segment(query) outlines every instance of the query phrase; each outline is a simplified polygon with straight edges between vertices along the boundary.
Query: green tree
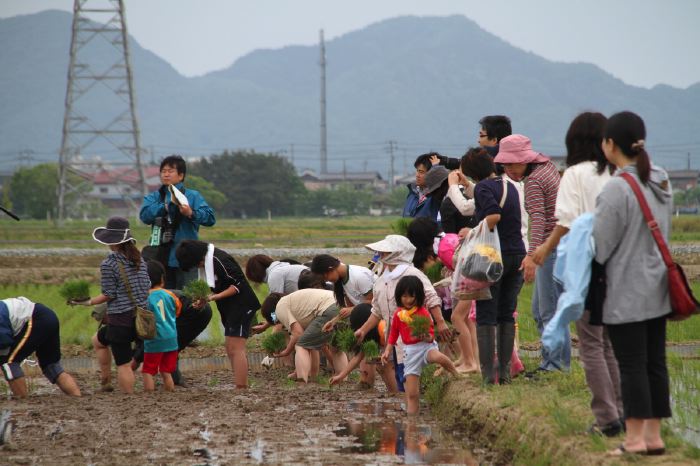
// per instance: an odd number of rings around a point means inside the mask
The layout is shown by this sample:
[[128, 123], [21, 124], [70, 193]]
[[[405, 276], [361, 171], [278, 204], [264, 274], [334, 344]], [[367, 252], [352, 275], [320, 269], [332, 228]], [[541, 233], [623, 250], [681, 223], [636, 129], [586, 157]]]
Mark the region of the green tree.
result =
[[[45, 163], [28, 168], [23, 166], [14, 173], [9, 183], [10, 200], [17, 214], [37, 219], [47, 218], [47, 215], [56, 218], [58, 200], [57, 190], [58, 186], [58, 166], [54, 163]], [[96, 206], [89, 202], [81, 202], [82, 197], [91, 190], [91, 183], [76, 174], [70, 174], [68, 180], [71, 185], [78, 188], [67, 193], [65, 199], [68, 215], [73, 216], [95, 211]]]
[[198, 191], [210, 206], [217, 211], [222, 210], [228, 201], [227, 197], [221, 191], [217, 190], [211, 182], [199, 176], [193, 175], [188, 175], [186, 178], [186, 187]]
[[212, 183], [215, 188], [226, 196], [228, 201], [220, 210], [221, 214], [232, 217], [247, 216], [261, 217], [267, 215], [268, 210], [275, 215], [290, 215], [294, 213], [296, 202], [306, 191], [294, 168], [286, 158], [273, 154], [262, 154], [251, 151], [239, 151], [232, 153], [227, 151], [222, 154], [209, 157], [193, 164], [188, 171]]
[[349, 184], [341, 184], [335, 189], [322, 189], [314, 191], [307, 191], [306, 195], [298, 200], [296, 212], [301, 215], [317, 216], [326, 215], [331, 211], [341, 214], [355, 214], [364, 215], [368, 214], [370, 206], [373, 202], [374, 194], [372, 190], [359, 191], [355, 189]]

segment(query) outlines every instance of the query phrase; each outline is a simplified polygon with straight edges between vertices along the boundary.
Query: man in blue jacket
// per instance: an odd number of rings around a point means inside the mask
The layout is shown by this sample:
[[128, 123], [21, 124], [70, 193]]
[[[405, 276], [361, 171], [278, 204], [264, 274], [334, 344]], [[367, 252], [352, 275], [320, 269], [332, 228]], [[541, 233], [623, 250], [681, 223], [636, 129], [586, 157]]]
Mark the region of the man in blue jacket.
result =
[[[199, 226], [212, 226], [216, 223], [215, 215], [213, 210], [198, 191], [185, 188], [186, 164], [185, 160], [179, 155], [172, 155], [163, 159], [160, 165], [160, 177], [162, 185], [158, 190], [145, 196], [140, 212], [140, 219], [146, 224], [151, 225], [155, 228], [151, 240], [151, 246], [157, 246], [156, 258], [166, 267], [166, 276], [165, 289], [182, 289], [184, 285], [195, 277], [182, 271], [175, 256], [175, 251], [180, 242], [187, 239], [198, 239]], [[187, 197], [187, 203], [173, 201], [169, 188], [171, 184]]]
[[432, 166], [431, 157], [439, 154], [433, 153], [428, 153], [419, 156], [416, 160], [414, 164], [416, 171], [416, 181], [407, 185], [408, 189], [408, 193], [402, 214], [403, 217], [428, 217], [436, 220], [440, 205], [435, 205], [431, 202], [431, 198], [424, 193], [425, 185], [425, 176]]

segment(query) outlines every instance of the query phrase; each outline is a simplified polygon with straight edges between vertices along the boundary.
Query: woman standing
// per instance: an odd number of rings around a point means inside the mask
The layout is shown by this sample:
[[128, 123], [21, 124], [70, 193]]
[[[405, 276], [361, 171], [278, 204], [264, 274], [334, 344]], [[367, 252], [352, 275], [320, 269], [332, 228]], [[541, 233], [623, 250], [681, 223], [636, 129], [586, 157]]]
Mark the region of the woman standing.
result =
[[[611, 177], [614, 166], [608, 162], [602, 149], [603, 133], [607, 119], [600, 113], [585, 112], [576, 117], [572, 122], [566, 135], [565, 143], [567, 148], [566, 169], [561, 180], [557, 197], [555, 213], [557, 223], [552, 233], [544, 243], [536, 249], [532, 256], [534, 262], [540, 267], [556, 248], [563, 236], [567, 234], [574, 220], [584, 213], [594, 211], [597, 197]], [[622, 432], [623, 426], [621, 420], [623, 415], [618, 366], [605, 326], [590, 325], [590, 311], [586, 310], [576, 324], [579, 341], [579, 354], [585, 373], [587, 383], [592, 395], [591, 406], [596, 422], [590, 427], [589, 432], [613, 436]]]
[[113, 354], [117, 370], [117, 380], [120, 390], [125, 393], [133, 393], [135, 380], [131, 364], [133, 353], [132, 343], [136, 338], [134, 309], [138, 305], [146, 309], [150, 283], [145, 262], [135, 244], [135, 239], [131, 236], [128, 219], [120, 217], [110, 217], [105, 227], [96, 228], [93, 233], [93, 237], [97, 242], [109, 246], [111, 252], [101, 265], [101, 294], [94, 298], [72, 304], [91, 306], [107, 303], [107, 325], [101, 327], [92, 339], [100, 367], [102, 391], [111, 391], [111, 357]]
[[493, 160], [484, 149], [469, 150], [462, 162], [462, 169], [465, 175], [477, 181], [474, 191], [475, 209], [477, 220], [485, 222], [490, 230], [497, 226], [503, 264], [503, 276], [490, 287], [491, 299], [476, 301], [477, 338], [482, 377], [486, 384], [495, 384], [494, 363], [494, 352], [498, 353], [499, 380], [501, 384], [508, 383], [511, 378], [510, 369], [515, 337], [515, 321], [513, 316], [517, 303], [517, 298], [523, 283], [523, 277], [519, 268], [525, 255], [525, 249], [520, 229], [521, 225], [520, 206], [517, 189], [514, 185], [497, 176]]
[[[605, 265], [607, 280], [606, 299], [603, 306], [603, 321], [606, 325], [619, 366], [626, 428], [625, 442], [610, 453], [617, 456], [626, 453], [664, 454], [665, 448], [661, 435], [661, 419], [671, 416], [668, 375], [665, 352], [666, 330], [666, 317], [671, 311], [668, 291], [667, 270], [631, 187], [625, 179], [615, 175], [604, 187], [597, 200], [593, 233], [596, 246], [596, 261]], [[618, 168], [618, 173], [629, 173], [640, 187], [662, 234], [667, 238], [670, 230], [672, 210], [672, 197], [667, 174], [659, 168], [652, 166], [645, 148], [646, 129], [643, 120], [631, 111], [614, 114], [606, 123], [602, 145], [606, 158]]]
[[[213, 293], [206, 298], [207, 302], [215, 301], [221, 317], [221, 321], [225, 331], [225, 347], [234, 375], [234, 382], [237, 389], [247, 389], [248, 365], [246, 347], [246, 341], [250, 334], [251, 322], [260, 306], [258, 299], [244, 276], [240, 267], [233, 257], [221, 249], [215, 248], [213, 244], [195, 240], [183, 240], [177, 248], [176, 257], [183, 271], [187, 271], [193, 268], [198, 268], [200, 277], [206, 280]], [[197, 303], [201, 308], [206, 303]]]

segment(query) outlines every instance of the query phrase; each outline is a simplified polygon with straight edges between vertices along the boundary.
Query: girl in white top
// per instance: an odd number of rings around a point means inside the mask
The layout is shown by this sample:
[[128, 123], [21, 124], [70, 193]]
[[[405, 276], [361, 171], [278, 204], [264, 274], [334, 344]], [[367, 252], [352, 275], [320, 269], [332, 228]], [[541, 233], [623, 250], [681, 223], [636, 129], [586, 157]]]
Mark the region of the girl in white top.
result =
[[311, 266], [312, 273], [322, 276], [326, 281], [333, 282], [336, 299], [341, 309], [341, 318], [347, 317], [354, 306], [363, 303], [371, 303], [373, 297], [372, 292], [375, 276], [368, 268], [359, 266], [351, 266], [343, 263], [338, 259], [332, 256], [325, 254], [314, 256]]

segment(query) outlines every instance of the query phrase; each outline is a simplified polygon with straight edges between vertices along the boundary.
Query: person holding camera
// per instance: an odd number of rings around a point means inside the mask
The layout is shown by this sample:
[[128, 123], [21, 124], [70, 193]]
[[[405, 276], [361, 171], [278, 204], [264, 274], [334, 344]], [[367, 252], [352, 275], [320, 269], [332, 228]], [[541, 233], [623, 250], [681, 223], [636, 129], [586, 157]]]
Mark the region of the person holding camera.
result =
[[153, 258], [162, 263], [166, 269], [165, 289], [182, 289], [185, 284], [195, 278], [192, 274], [186, 274], [180, 268], [174, 252], [181, 241], [188, 239], [197, 240], [200, 226], [213, 226], [217, 220], [213, 210], [198, 191], [184, 188], [186, 161], [180, 155], [172, 155], [163, 159], [160, 165], [160, 178], [162, 185], [159, 189], [145, 196], [140, 212], [141, 221], [153, 227], [150, 244], [152, 249], [151, 254], [144, 253], [149, 259]]

